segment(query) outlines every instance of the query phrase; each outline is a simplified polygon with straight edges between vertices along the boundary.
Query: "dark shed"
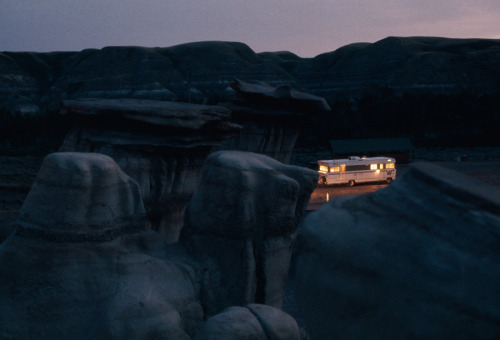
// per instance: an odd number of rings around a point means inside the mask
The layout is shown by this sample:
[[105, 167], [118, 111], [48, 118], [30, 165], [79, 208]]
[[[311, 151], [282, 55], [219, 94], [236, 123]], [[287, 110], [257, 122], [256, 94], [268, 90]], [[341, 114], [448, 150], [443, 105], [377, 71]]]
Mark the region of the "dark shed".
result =
[[381, 138], [377, 139], [360, 139], [338, 140], [330, 140], [330, 145], [334, 159], [345, 158], [352, 155], [372, 157], [377, 156], [387, 156], [394, 157], [398, 163], [409, 164], [411, 152], [413, 151], [413, 146], [409, 138]]

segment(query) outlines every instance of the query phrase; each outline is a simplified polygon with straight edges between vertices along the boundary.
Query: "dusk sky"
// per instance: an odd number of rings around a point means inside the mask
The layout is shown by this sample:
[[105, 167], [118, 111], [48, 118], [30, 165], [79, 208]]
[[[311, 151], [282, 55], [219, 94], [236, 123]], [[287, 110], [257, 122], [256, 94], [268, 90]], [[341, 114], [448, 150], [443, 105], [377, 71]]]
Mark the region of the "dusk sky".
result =
[[460, 38], [489, 38], [500, 39], [500, 2], [495, 0], [284, 0], [0, 0], [0, 51], [79, 51], [86, 48], [130, 45], [150, 47], [166, 47], [189, 42], [211, 40], [236, 41], [245, 43], [256, 52], [271, 51], [290, 51], [302, 57], [312, 57], [322, 53], [332, 51], [346, 44], [357, 42], [374, 42], [388, 36], [438, 36]]

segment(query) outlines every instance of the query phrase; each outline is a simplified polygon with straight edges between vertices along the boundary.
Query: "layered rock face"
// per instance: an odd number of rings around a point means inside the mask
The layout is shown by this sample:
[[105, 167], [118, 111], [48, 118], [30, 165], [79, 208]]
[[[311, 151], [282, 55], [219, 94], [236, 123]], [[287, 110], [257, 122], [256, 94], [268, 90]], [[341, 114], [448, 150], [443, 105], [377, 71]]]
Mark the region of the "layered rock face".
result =
[[500, 239], [500, 194], [498, 189], [446, 169], [427, 163], [416, 163], [390, 186], [369, 195], [335, 200], [308, 216], [300, 227], [294, 279], [296, 295], [300, 314], [314, 339], [340, 338], [345, 339], [369, 338], [374, 339], [403, 338], [430, 339], [494, 339], [500, 334]]
[[74, 337], [79, 338], [149, 338], [189, 339], [203, 323], [203, 313], [197, 299], [194, 272], [189, 266], [181, 264], [178, 258], [174, 261], [159, 258], [152, 253], [165, 255], [167, 249], [153, 233], [145, 231], [144, 209], [137, 183], [122, 172], [111, 158], [98, 154], [58, 153], [47, 156], [38, 177], [23, 206], [16, 231], [0, 247], [0, 338], [31, 338], [50, 339]]
[[161, 48], [147, 48], [130, 46], [122, 47], [106, 47], [102, 49], [88, 49], [78, 52], [33, 53], [25, 52], [0, 52], [0, 103], [9, 111], [33, 114], [42, 113], [47, 110], [58, 110], [61, 100], [84, 98], [132, 98], [139, 99], [192, 101], [198, 103], [209, 101], [214, 102], [220, 97], [224, 97], [233, 77], [244, 77], [247, 81], [260, 80], [276, 84], [285, 81], [296, 85], [296, 81], [279, 66], [262, 59], [244, 43], [208, 41]]
[[35, 237], [39, 236], [53, 240], [68, 241], [106, 240], [131, 229], [144, 228], [144, 208], [136, 182], [122, 172], [120, 168], [109, 157], [99, 154], [69, 153], [53, 153], [45, 158], [40, 171], [21, 209], [18, 224], [17, 234], [29, 234]]
[[[203, 309], [216, 310], [218, 305], [202, 307], [200, 293], [211, 294], [208, 290], [221, 287], [199, 287], [205, 282], [199, 275], [205, 268], [205, 262], [197, 263], [178, 245], [169, 245], [156, 232], [145, 230], [145, 213], [138, 183], [126, 175], [110, 157], [95, 153], [63, 152], [49, 155], [45, 158], [37, 179], [24, 204], [16, 229], [0, 247], [0, 338], [5, 339], [65, 339], [69, 338], [90, 339], [242, 339], [268, 339], [287, 340], [300, 339], [298, 325], [291, 316], [274, 307], [257, 304], [230, 307], [206, 321]], [[223, 286], [237, 281], [239, 273], [226, 271]], [[305, 193], [301, 191], [294, 207], [296, 216], [304, 206]], [[296, 173], [291, 167], [287, 167], [284, 173]], [[209, 249], [208, 245], [198, 253]]]
[[232, 305], [245, 305], [249, 303], [261, 303], [279, 308], [282, 304], [284, 287], [287, 276], [297, 225], [302, 216], [311, 194], [317, 184], [317, 173], [309, 169], [285, 165], [267, 156], [242, 151], [220, 151], [210, 155], [205, 162], [201, 176], [200, 187], [190, 202], [181, 239], [182, 243], [199, 263], [203, 282], [202, 303], [208, 315], [213, 315]]
[[62, 113], [75, 116], [78, 120], [77, 127], [69, 133], [61, 149], [63, 151], [97, 152], [111, 156], [125, 172], [139, 183], [147, 215], [148, 227], [163, 234], [170, 243], [177, 241], [183, 222], [184, 211], [197, 186], [200, 170], [204, 160], [213, 147], [239, 131], [240, 127], [229, 122], [230, 110], [221, 107], [146, 100], [122, 99], [111, 100], [91, 99], [83, 99], [75, 101], [64, 101]]
[[387, 86], [398, 91], [424, 91], [434, 93], [458, 93], [468, 90], [481, 93], [498, 91], [500, 86], [497, 62], [500, 51], [499, 40], [477, 39], [454, 39], [427, 37], [388, 37], [372, 44], [358, 43], [345, 46], [335, 51], [322, 54], [314, 58], [301, 58], [289, 52], [263, 53], [257, 54], [243, 43], [210, 41], [185, 44], [166, 48], [110, 47], [71, 52], [36, 53], [6, 52], [0, 53], [0, 102], [9, 111], [30, 114], [42, 113], [48, 109], [56, 110], [61, 100], [86, 97], [113, 98], [127, 98], [205, 102], [227, 97], [228, 88], [234, 77], [250, 82], [259, 80], [274, 85], [289, 84], [320, 96], [356, 96], [375, 86]]
[[305, 62], [292, 62], [284, 59], [280, 64], [288, 68], [290, 73], [298, 79], [308, 90], [317, 95], [329, 95], [333, 97], [357, 96], [375, 86], [392, 88], [396, 93], [459, 93], [472, 90], [482, 93], [495, 93], [500, 86], [498, 69], [496, 66], [500, 51], [500, 41], [491, 39], [454, 39], [435, 37], [388, 37], [373, 43], [352, 43], [334, 51], [321, 54]]
[[241, 133], [224, 143], [219, 149], [248, 151], [263, 154], [269, 156], [287, 164], [290, 160], [300, 129], [301, 123], [308, 121], [315, 116], [330, 111], [330, 107], [323, 98], [293, 90], [288, 86], [282, 86], [274, 87], [262, 82], [249, 84], [236, 79], [230, 86], [236, 91], [236, 97], [230, 102], [219, 104], [231, 109], [233, 120], [244, 127]]
[[[38, 114], [40, 101], [38, 84], [35, 77], [29, 73], [17, 59], [16, 57], [0, 54], [0, 95], [2, 107], [11, 112], [15, 112], [27, 114]], [[43, 73], [45, 67], [40, 67]]]

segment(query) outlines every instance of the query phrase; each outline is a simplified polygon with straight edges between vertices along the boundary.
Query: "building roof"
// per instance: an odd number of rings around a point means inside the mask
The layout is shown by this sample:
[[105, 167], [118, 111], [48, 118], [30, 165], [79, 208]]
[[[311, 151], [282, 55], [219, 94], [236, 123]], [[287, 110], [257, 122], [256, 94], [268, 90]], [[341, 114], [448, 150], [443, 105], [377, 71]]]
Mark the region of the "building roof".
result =
[[406, 151], [412, 151], [413, 146], [409, 138], [380, 138], [378, 139], [360, 139], [338, 140], [330, 140], [330, 144], [333, 154], [360, 154], [372, 152]]

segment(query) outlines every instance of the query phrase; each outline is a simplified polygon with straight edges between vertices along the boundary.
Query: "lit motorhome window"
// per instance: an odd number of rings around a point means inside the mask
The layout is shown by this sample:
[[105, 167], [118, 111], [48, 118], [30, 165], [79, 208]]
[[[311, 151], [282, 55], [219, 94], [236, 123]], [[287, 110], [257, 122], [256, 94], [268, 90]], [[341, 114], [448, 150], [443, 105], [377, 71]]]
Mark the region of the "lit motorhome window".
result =
[[390, 164], [386, 164], [386, 169], [394, 169], [395, 168], [395, 164], [393, 163], [388, 163]]
[[370, 170], [376, 170], [377, 168], [377, 164], [370, 164]]
[[339, 172], [340, 168], [341, 167], [338, 166], [334, 167], [330, 167], [330, 172]]
[[328, 170], [328, 167], [325, 165], [320, 165], [319, 170], [325, 172], [329, 171]]
[[379, 164], [379, 169], [383, 169], [384, 168], [384, 164]]
[[346, 165], [345, 164], [341, 164], [340, 167], [340, 171], [345, 172], [346, 170]]

